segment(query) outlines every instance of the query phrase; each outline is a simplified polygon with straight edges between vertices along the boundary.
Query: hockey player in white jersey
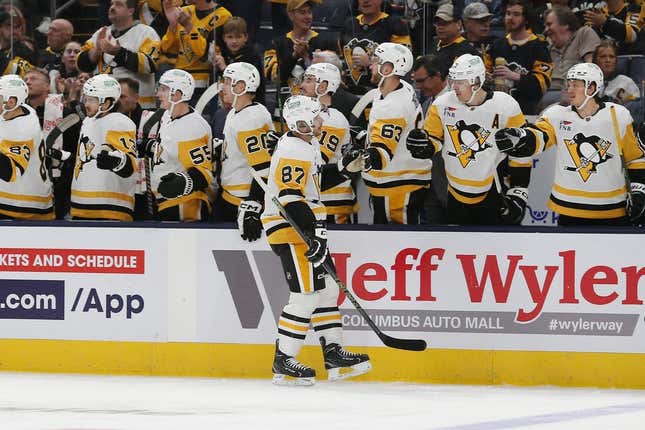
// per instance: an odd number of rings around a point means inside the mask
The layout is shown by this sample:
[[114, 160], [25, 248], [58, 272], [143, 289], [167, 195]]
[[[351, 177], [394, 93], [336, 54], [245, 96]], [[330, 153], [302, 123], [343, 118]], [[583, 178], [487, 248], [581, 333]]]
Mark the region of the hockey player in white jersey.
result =
[[128, 117], [115, 111], [115, 106], [120, 96], [120, 85], [117, 80], [102, 73], [91, 78], [84, 84], [82, 102], [88, 115], [82, 123], [72, 184], [71, 199], [71, 216], [75, 219], [90, 219], [132, 221], [134, 212], [134, 195], [136, 183], [136, 126]]
[[399, 44], [387, 42], [379, 45], [374, 52], [374, 60], [371, 66], [373, 83], [379, 86], [369, 115], [368, 138], [363, 179], [371, 195], [375, 224], [418, 224], [425, 194], [430, 187], [431, 175], [431, 163], [413, 158], [405, 147], [409, 131], [418, 127], [423, 115], [413, 87], [402, 79], [410, 72], [413, 64], [412, 54], [408, 48]]
[[497, 171], [498, 165], [507, 157], [506, 153], [495, 144], [494, 134], [501, 128], [522, 126], [526, 121], [518, 103], [506, 93], [489, 90], [483, 87], [486, 75], [485, 65], [480, 57], [465, 53], [456, 59], [450, 69], [448, 79], [451, 90], [438, 97], [428, 111], [423, 130], [413, 130], [408, 137], [407, 147], [415, 158], [429, 158], [438, 151], [442, 153], [448, 182], [448, 193], [446, 217], [448, 223], [467, 225], [519, 224], [524, 216], [533, 153], [529, 151], [523, 153], [515, 152], [508, 157], [510, 189], [500, 198], [501, 184]]
[[[346, 174], [346, 178], [336, 186], [321, 193], [321, 197], [327, 212], [327, 223], [353, 223], [357, 207], [356, 199], [350, 175], [346, 173], [349, 169], [354, 172], [362, 170], [362, 160], [360, 154], [350, 148], [349, 122], [341, 112], [331, 106], [332, 96], [340, 86], [341, 78], [340, 72], [336, 66], [328, 63], [317, 63], [308, 67], [303, 76], [303, 81], [300, 87], [300, 94], [318, 99], [322, 108], [320, 115], [323, 121], [321, 133], [318, 137], [320, 143], [322, 158], [324, 163], [322, 173], [323, 177], [328, 176], [336, 177], [340, 174]], [[350, 150], [343, 158], [343, 150]], [[354, 159], [359, 162], [351, 163]]]
[[208, 219], [210, 212], [210, 204], [206, 191], [212, 179], [212, 147], [210, 126], [199, 113], [193, 111], [189, 104], [195, 88], [194, 79], [189, 73], [178, 69], [171, 69], [160, 77], [157, 96], [161, 108], [166, 109], [160, 125], [159, 140], [152, 148], [148, 148], [148, 155], [152, 161], [152, 187], [156, 194], [158, 211], [157, 218], [164, 221], [200, 221]]
[[52, 185], [46, 166], [44, 143], [42, 141], [42, 133], [36, 112], [25, 103], [28, 93], [28, 89], [24, 81], [17, 75], [0, 76], [0, 218], [39, 220], [51, 220], [55, 219], [52, 194]]
[[[496, 139], [514, 151], [527, 147], [541, 149], [556, 147], [555, 174], [548, 207], [559, 214], [558, 225], [615, 225], [642, 224], [645, 207], [645, 149], [638, 142], [633, 131], [631, 114], [623, 106], [613, 103], [600, 101], [604, 79], [602, 72], [595, 63], [580, 63], [571, 67], [567, 73], [567, 91], [571, 106], [555, 105], [546, 109], [534, 124], [524, 128], [511, 128], [498, 132]], [[630, 183], [626, 183], [625, 172]]]
[[[315, 136], [320, 134], [322, 122], [320, 115], [321, 105], [314, 99], [300, 95], [292, 97], [285, 102], [283, 113], [289, 132], [282, 136], [271, 159], [268, 184], [262, 221], [272, 250], [280, 257], [290, 291], [289, 301], [283, 310], [278, 323], [278, 336], [273, 366], [274, 384], [287, 384], [310, 385], [315, 382], [315, 371], [296, 360], [311, 323], [321, 343], [326, 368], [331, 380], [340, 379], [365, 373], [371, 369], [368, 355], [348, 352], [342, 346], [342, 321], [337, 305], [339, 289], [335, 282], [324, 271], [322, 264], [326, 261], [333, 265], [327, 246], [325, 206], [321, 202], [320, 191], [338, 184], [321, 181], [320, 170], [323, 163], [319, 143]], [[272, 200], [276, 196], [291, 218], [307, 236], [306, 244], [280, 213]]]
[[266, 148], [267, 134], [274, 129], [271, 115], [264, 106], [253, 101], [260, 82], [260, 73], [251, 63], [237, 62], [227, 66], [223, 73], [222, 100], [232, 106], [227, 115], [224, 127], [224, 144], [218, 149], [221, 164], [220, 179], [221, 192], [214, 206], [214, 217], [216, 221], [237, 221], [241, 236], [244, 240], [255, 241], [261, 237], [262, 225], [260, 220], [264, 199], [264, 192], [252, 177], [249, 168], [257, 171], [263, 178], [267, 177], [271, 157]]

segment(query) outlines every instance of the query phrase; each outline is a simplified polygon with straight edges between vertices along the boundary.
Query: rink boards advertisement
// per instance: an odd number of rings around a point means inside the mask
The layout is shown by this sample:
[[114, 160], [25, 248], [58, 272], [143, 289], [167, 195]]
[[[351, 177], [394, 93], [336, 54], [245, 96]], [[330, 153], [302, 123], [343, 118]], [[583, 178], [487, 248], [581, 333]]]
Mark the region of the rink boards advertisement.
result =
[[[645, 340], [643, 302], [645, 290], [638, 287], [645, 268], [641, 263], [642, 235], [499, 233], [330, 231], [330, 244], [338, 273], [378, 326], [394, 336], [427, 339], [430, 348], [542, 351], [645, 352]], [[209, 315], [205, 308], [199, 311], [211, 321], [203, 321], [200, 339], [211, 342], [265, 343], [273, 341], [276, 330], [275, 323], [288, 296], [278, 259], [262, 247], [218, 249], [204, 236], [199, 246], [210, 250], [201, 254], [207, 258], [199, 267], [207, 269], [200, 277], [207, 280], [202, 291], [210, 295], [199, 303], [215, 304], [217, 310]], [[379, 347], [380, 342], [348, 300], [340, 298], [347, 344]], [[208, 270], [208, 258], [218, 267], [216, 273]], [[310, 330], [309, 344], [317, 341]]]
[[102, 229], [26, 227], [9, 228], [2, 228], [2, 240], [0, 247], [0, 338], [29, 339], [157, 341], [166, 339], [167, 312], [166, 308], [167, 286], [166, 273], [159, 272], [158, 267], [166, 267], [164, 231], [160, 235], [151, 229]]
[[[427, 339], [430, 348], [459, 349], [645, 353], [644, 309], [645, 289], [640, 281], [645, 269], [641, 263], [642, 236], [633, 234], [492, 233], [482, 232], [382, 231], [373, 230], [353, 231], [330, 230], [329, 241], [338, 274], [380, 328], [394, 336]], [[253, 243], [242, 242], [236, 229], [111, 228], [18, 228], [3, 228], [0, 252], [0, 338], [256, 344], [273, 344], [276, 333], [276, 322], [289, 294], [280, 262], [263, 239]], [[347, 344], [359, 346], [382, 346], [358, 312], [341, 293], [340, 302]], [[314, 345], [318, 343], [311, 332], [306, 343]]]

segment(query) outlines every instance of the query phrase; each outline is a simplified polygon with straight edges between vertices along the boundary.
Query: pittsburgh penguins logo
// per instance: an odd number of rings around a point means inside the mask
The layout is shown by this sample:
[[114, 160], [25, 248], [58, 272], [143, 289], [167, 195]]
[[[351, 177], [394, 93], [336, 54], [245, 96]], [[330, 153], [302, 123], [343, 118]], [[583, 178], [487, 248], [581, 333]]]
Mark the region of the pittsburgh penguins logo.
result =
[[371, 58], [378, 44], [368, 39], [363, 39], [359, 40], [353, 37], [343, 48], [343, 52], [345, 60], [349, 68], [349, 75], [357, 86], [362, 76], [366, 76], [370, 73], [369, 68], [364, 68], [359, 65], [353, 64], [352, 55], [359, 55], [366, 54]]
[[491, 132], [476, 124], [466, 124], [464, 120], [459, 120], [453, 125], [447, 125], [448, 132], [453, 144], [455, 151], [447, 151], [448, 155], [458, 158], [461, 164], [464, 168], [472, 161], [476, 160], [476, 154], [493, 146], [486, 141]]
[[77, 179], [85, 164], [89, 162], [93, 159], [92, 155], [95, 145], [90, 139], [88, 135], [81, 135], [79, 142], [78, 153], [78, 161], [76, 165], [75, 174], [75, 178]]
[[565, 170], [578, 173], [585, 183], [590, 178], [592, 174], [597, 172], [597, 166], [614, 157], [608, 151], [612, 142], [597, 136], [586, 136], [582, 133], [578, 133], [571, 139], [564, 139], [565, 145], [572, 159], [574, 166], [566, 166]]

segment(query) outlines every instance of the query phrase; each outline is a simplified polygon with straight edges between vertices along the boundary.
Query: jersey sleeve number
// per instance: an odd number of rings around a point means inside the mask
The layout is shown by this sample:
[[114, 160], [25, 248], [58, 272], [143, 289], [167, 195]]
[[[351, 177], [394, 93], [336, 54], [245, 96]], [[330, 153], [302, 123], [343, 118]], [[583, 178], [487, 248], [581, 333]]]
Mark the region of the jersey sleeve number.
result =
[[381, 133], [380, 133], [383, 138], [390, 139], [394, 138], [398, 142], [400, 139], [403, 129], [399, 126], [392, 124], [384, 124], [381, 129]]
[[287, 165], [282, 168], [281, 173], [281, 179], [284, 184], [288, 184], [294, 182], [299, 185], [302, 185], [305, 174], [305, 170], [301, 167], [297, 166], [293, 167], [289, 165]]
[[266, 144], [267, 134], [263, 133], [258, 136], [254, 135], [248, 137], [245, 142], [247, 148], [247, 152], [250, 154], [261, 150], [266, 148]]
[[202, 146], [196, 147], [190, 150], [189, 153], [191, 160], [194, 165], [198, 165], [203, 163], [208, 160], [210, 160], [210, 145], [204, 145]]

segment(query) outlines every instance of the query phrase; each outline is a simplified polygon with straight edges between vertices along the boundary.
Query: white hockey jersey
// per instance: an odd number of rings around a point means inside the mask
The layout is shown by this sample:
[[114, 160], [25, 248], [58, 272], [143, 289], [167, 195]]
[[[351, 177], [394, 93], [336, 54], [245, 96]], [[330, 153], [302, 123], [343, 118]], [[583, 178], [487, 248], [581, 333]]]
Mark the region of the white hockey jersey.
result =
[[[144, 109], [155, 109], [155, 83], [154, 74], [156, 67], [154, 63], [159, 54], [160, 44], [160, 39], [154, 28], [141, 23], [137, 23], [123, 33], [114, 38], [122, 47], [129, 51], [128, 55], [136, 55], [137, 59], [125, 59], [137, 65], [137, 72], [128, 69], [122, 65], [118, 65], [113, 54], [103, 53], [100, 57], [95, 72], [112, 74], [115, 79], [129, 77], [139, 82], [139, 102]], [[99, 28], [83, 46], [80, 52], [86, 52], [96, 46], [98, 35], [101, 30]], [[109, 32], [117, 31], [110, 27]]]
[[[350, 142], [349, 123], [342, 113], [336, 109], [331, 107], [322, 111], [320, 115], [323, 121], [321, 133], [318, 137], [320, 144], [323, 162], [336, 164], [342, 155], [342, 151]], [[347, 180], [333, 187], [322, 192], [322, 200], [326, 207], [328, 215], [333, 215], [338, 219], [343, 219], [355, 212], [356, 201], [356, 197], [352, 186], [351, 179]]]
[[254, 168], [262, 177], [267, 178], [271, 156], [266, 149], [266, 137], [268, 132], [274, 129], [273, 122], [270, 114], [263, 105], [254, 103], [237, 112], [233, 108], [228, 113], [224, 128], [224, 142], [221, 152], [221, 164], [220, 183], [222, 190], [222, 199], [236, 206], [249, 196], [252, 181], [252, 177], [249, 168]]
[[632, 118], [627, 109], [620, 105], [612, 103], [602, 103], [599, 110], [593, 115], [584, 119], [571, 107], [553, 106], [544, 111], [532, 129], [541, 143], [547, 147], [556, 146], [555, 177], [547, 206], [558, 213], [573, 217], [599, 219], [617, 218], [626, 215], [626, 205], [627, 187], [624, 175], [623, 160], [628, 169], [645, 170], [645, 154], [638, 144], [632, 128]]
[[212, 182], [212, 145], [211, 128], [204, 118], [199, 114], [193, 111], [176, 119], [170, 119], [168, 110], [162, 118], [159, 134], [160, 141], [152, 161], [152, 188], [156, 194], [159, 211], [197, 199], [201, 200], [210, 207], [209, 199], [205, 191], [199, 190], [194, 191], [188, 195], [172, 199], [166, 199], [156, 192], [162, 176], [174, 172], [185, 172], [194, 167], [205, 177], [208, 184]]
[[388, 188], [405, 186], [409, 192], [428, 186], [431, 178], [431, 164], [426, 160], [414, 159], [406, 148], [406, 142], [409, 131], [416, 127], [421, 126], [422, 112], [414, 90], [407, 82], [401, 80], [400, 87], [383, 97], [381, 93], [377, 91], [370, 111], [368, 128], [369, 140], [369, 146], [377, 148], [380, 152], [384, 167], [380, 170], [373, 169], [368, 172], [363, 172], [362, 176], [369, 190], [372, 195], [383, 196], [388, 195]]
[[[134, 197], [136, 178], [136, 127], [132, 120], [121, 113], [113, 112], [99, 118], [85, 118], [81, 127], [71, 191], [71, 217], [91, 219], [103, 219], [129, 221], [133, 221]], [[103, 150], [111, 151], [116, 150], [123, 152], [128, 158], [127, 162], [132, 164], [132, 173], [128, 178], [123, 178], [113, 171], [100, 169], [96, 165], [96, 156]]]
[[31, 107], [24, 105], [24, 109], [29, 113], [10, 120], [0, 119], [0, 152], [8, 158], [12, 168], [12, 172], [8, 182], [0, 181], [0, 213], [8, 217], [19, 219], [42, 220], [51, 220], [55, 219], [52, 192], [52, 185], [45, 164], [45, 149], [38, 117], [35, 111]]
[[[497, 149], [494, 137], [497, 130], [509, 127], [519, 127], [525, 124], [525, 118], [518, 103], [508, 94], [496, 91], [488, 94], [487, 99], [479, 106], [469, 106], [459, 101], [453, 90], [438, 97], [431, 106], [425, 120], [424, 127], [436, 149], [442, 151], [448, 183], [448, 190], [457, 200], [467, 204], [475, 204], [484, 200], [494, 181], [497, 166], [506, 156]], [[531, 167], [531, 157], [521, 158], [509, 157], [509, 165], [515, 167]]]
[[283, 206], [295, 201], [305, 201], [313, 212], [317, 220], [326, 220], [326, 210], [321, 201], [320, 184], [320, 170], [323, 165], [319, 141], [315, 137], [309, 143], [288, 133], [281, 138], [271, 159], [268, 180], [268, 188], [265, 194], [264, 211], [261, 218], [269, 244], [292, 243], [303, 243], [302, 239], [281, 215], [271, 199], [276, 196]]

